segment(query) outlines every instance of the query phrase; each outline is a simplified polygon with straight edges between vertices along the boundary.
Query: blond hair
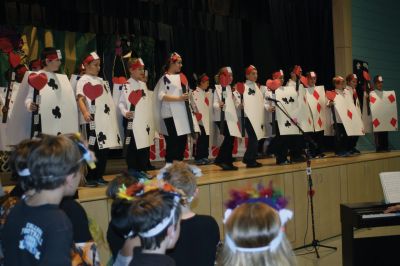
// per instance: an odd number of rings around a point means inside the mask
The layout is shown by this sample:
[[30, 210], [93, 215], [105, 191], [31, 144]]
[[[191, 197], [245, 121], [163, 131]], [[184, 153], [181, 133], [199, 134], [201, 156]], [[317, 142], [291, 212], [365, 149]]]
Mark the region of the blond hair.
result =
[[194, 195], [196, 191], [197, 185], [197, 179], [195, 175], [192, 171], [190, 167], [187, 163], [175, 161], [172, 165], [167, 168], [166, 169], [163, 175], [163, 180], [167, 182], [182, 192], [182, 197], [184, 205], [186, 205], [190, 202]]
[[[281, 229], [281, 225], [279, 215], [274, 209], [263, 203], [257, 202], [255, 203], [244, 203], [234, 209], [226, 224], [226, 234], [233, 241], [236, 246], [244, 248], [256, 248], [268, 246], [272, 240], [277, 237]], [[232, 251], [230, 247], [225, 244], [218, 258], [218, 265], [235, 266], [249, 266], [274, 265], [287, 266], [296, 265], [296, 261], [290, 244], [284, 235], [276, 251], [269, 250], [260, 252], [254, 252]]]

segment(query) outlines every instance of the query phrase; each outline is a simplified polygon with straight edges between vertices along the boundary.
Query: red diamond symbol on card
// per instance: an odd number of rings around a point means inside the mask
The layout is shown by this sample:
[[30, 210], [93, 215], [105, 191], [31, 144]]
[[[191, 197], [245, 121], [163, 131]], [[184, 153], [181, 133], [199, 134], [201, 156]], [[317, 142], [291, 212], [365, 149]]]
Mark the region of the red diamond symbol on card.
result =
[[351, 119], [352, 119], [352, 113], [349, 109], [347, 112], [347, 116]]
[[317, 122], [320, 127], [322, 127], [322, 121], [320, 117]]
[[375, 118], [373, 122], [372, 122], [375, 128], [379, 126], [380, 124], [379, 120], [376, 118], [376, 120]]
[[206, 96], [205, 100], [204, 100], [206, 105], [209, 106], [209, 101], [207, 97]]
[[316, 100], [318, 100], [320, 96], [318, 92], [315, 90], [314, 89], [313, 95]]
[[310, 126], [312, 122], [310, 118], [308, 118], [308, 122]]
[[396, 100], [394, 95], [392, 94], [388, 96], [389, 101], [392, 103]]
[[390, 122], [393, 127], [395, 127], [397, 123], [397, 119], [393, 118], [392, 118]]
[[306, 98], [306, 96], [304, 96], [303, 99], [304, 103], [307, 103]]
[[372, 96], [370, 96], [370, 101], [373, 105], [376, 101], [376, 98]]
[[321, 110], [321, 106], [319, 102], [317, 105], [317, 110], [319, 114]]

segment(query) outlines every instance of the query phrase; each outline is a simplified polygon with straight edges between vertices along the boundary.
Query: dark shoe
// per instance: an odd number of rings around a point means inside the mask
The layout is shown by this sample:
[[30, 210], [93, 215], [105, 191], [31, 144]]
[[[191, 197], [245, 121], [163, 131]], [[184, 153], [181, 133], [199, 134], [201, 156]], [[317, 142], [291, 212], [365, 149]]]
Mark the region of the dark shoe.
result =
[[349, 157], [351, 154], [349, 152], [345, 151], [346, 152], [341, 152], [335, 153], [336, 156], [341, 157]]
[[220, 163], [222, 164], [217, 164], [218, 166], [222, 168], [222, 170], [226, 171], [237, 170], [238, 170], [238, 167], [237, 167], [232, 164]]
[[209, 158], [204, 158], [203, 160], [206, 166], [207, 165], [214, 163], [211, 161], [213, 160], [207, 159]]
[[291, 163], [287, 160], [279, 162], [276, 162], [277, 165], [287, 165]]
[[198, 159], [200, 160], [195, 160], [195, 164], [199, 166], [202, 165], [206, 165], [207, 163], [203, 160], [205, 159]]
[[246, 165], [246, 168], [257, 168], [262, 167], [262, 164], [256, 161], [257, 162], [251, 163]]
[[94, 181], [96, 182], [98, 186], [106, 186], [109, 182], [103, 179], [104, 178], [100, 178]]
[[353, 154], [360, 154], [360, 151], [358, 149], [354, 148], [351, 150], [352, 155]]
[[297, 157], [296, 157], [292, 159], [291, 160], [292, 163], [297, 163], [306, 162], [307, 160], [305, 157], [301, 156]]
[[96, 180], [89, 180], [88, 182], [87, 180], [84, 186], [85, 187], [90, 187], [94, 188], [92, 187], [97, 187], [98, 185]]

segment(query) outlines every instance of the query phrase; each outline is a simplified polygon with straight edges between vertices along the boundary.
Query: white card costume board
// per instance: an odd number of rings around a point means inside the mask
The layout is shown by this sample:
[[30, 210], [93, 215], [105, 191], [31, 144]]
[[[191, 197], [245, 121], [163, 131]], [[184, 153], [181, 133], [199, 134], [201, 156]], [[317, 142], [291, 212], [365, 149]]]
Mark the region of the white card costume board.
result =
[[[271, 90], [270, 90], [265, 86], [260, 86], [262, 93], [263, 91], [264, 99], [264, 103], [265, 123], [265, 133], [267, 137], [267, 138], [276, 136], [274, 135], [272, 131], [273, 127], [272, 128], [273, 118], [273, 113], [266, 110], [271, 106], [275, 106], [275, 103], [271, 101], [267, 100], [267, 98], [271, 98], [274, 99], [276, 98], [276, 94]], [[275, 114], [275, 118], [276, 120], [276, 116]]]
[[310, 87], [306, 88], [307, 94], [306, 92], [307, 98], [307, 100], [310, 108], [313, 121], [314, 132], [318, 132], [324, 130], [325, 130], [326, 116], [326, 112], [330, 112], [330, 110], [325, 110], [327, 109], [326, 104], [325, 91], [324, 86], [316, 86], [314, 87]]
[[201, 120], [199, 121], [202, 126], [204, 127], [206, 134], [206, 135], [210, 135], [210, 105], [212, 105], [212, 101], [210, 99], [210, 93], [209, 93], [205, 91], [200, 88], [196, 88], [196, 90], [194, 90], [192, 94], [193, 96], [193, 100], [197, 108], [201, 115]]
[[[226, 88], [224, 99], [225, 99], [225, 120], [227, 123], [230, 135], [235, 137], [242, 138], [241, 132], [240, 131], [237, 113], [236, 107], [234, 101], [234, 97], [230, 87], [229, 84]], [[221, 85], [215, 85], [214, 98], [214, 102], [216, 101], [218, 102], [222, 100], [222, 89]], [[220, 121], [220, 116], [221, 108], [219, 107], [215, 108], [215, 105], [214, 107], [214, 121]]]
[[[118, 106], [119, 101], [122, 91], [123, 90], [127, 89], [127, 84], [119, 84], [115, 83], [113, 84], [112, 95], [115, 106]], [[117, 115], [117, 119], [120, 136], [121, 136], [123, 140], [125, 138], [124, 133], [125, 135], [123, 124], [123, 117], [121, 113], [122, 112], [117, 112], [116, 117]]]
[[76, 93], [76, 87], [77, 83], [81, 76], [80, 75], [72, 74], [70, 80], [71, 86], [74, 92], [75, 95]]
[[297, 112], [300, 125], [304, 132], [314, 132], [313, 118], [311, 110], [307, 100], [307, 92], [303, 85], [301, 84], [299, 85], [298, 96], [298, 110]]
[[349, 92], [349, 91], [344, 90], [344, 93], [338, 93], [334, 100], [334, 107], [340, 117], [341, 121], [345, 128], [346, 132], [348, 136], [360, 136], [364, 135], [364, 129], [362, 121], [359, 115], [353, 102], [353, 99]]
[[[83, 75], [79, 80], [77, 84], [77, 93], [85, 97], [86, 102], [86, 106], [89, 112], [94, 113], [94, 129], [96, 133], [96, 138], [98, 142], [99, 149], [120, 147], [122, 144], [122, 139], [119, 134], [115, 107], [110, 90], [106, 86], [102, 78], [88, 75]], [[94, 110], [90, 109], [92, 108], [91, 100], [86, 96], [97, 88], [96, 86], [100, 86], [102, 90], [102, 94], [94, 100]], [[94, 144], [88, 135], [88, 140], [90, 145]], [[88, 124], [84, 120], [82, 124]]]
[[[161, 111], [162, 101], [159, 100], [158, 95], [160, 90], [164, 90], [166, 93], [166, 95], [175, 96], [180, 96], [184, 93], [182, 91], [180, 75], [178, 74], [171, 75], [166, 73], [165, 75], [161, 77], [155, 88], [154, 93], [154, 97], [156, 109], [156, 112], [154, 113], [156, 130], [160, 133], [164, 135], [168, 135], [168, 133], [164, 122], [161, 116]], [[169, 102], [176, 130], [178, 136], [189, 134], [191, 134], [191, 132], [185, 104], [182, 100], [178, 102]], [[194, 130], [196, 132], [201, 132], [199, 127], [196, 119], [192, 112], [191, 112]]]
[[369, 96], [372, 119], [373, 131], [375, 132], [394, 131], [398, 131], [397, 103], [395, 91], [380, 91], [377, 90], [370, 92], [370, 98]]
[[27, 110], [25, 103], [26, 98], [33, 96], [34, 88], [28, 84], [28, 76], [32, 73], [44, 73], [47, 77], [48, 82], [40, 91], [40, 105], [39, 112], [41, 116], [42, 126], [42, 133], [53, 135], [78, 132], [78, 111], [74, 93], [70, 83], [66, 75], [52, 73], [43, 71], [33, 72], [26, 72], [15, 99], [12, 113], [9, 118], [9, 122], [7, 126], [7, 137], [10, 145], [16, 145], [22, 140], [30, 137], [32, 113]]
[[[368, 107], [367, 103], [369, 100], [369, 96], [366, 91], [363, 94], [363, 98], [362, 115], [362, 119], [364, 126], [365, 133], [369, 133], [373, 132], [372, 119], [371, 112], [369, 115], [368, 112]], [[370, 103], [369, 104], [370, 106]]]
[[155, 138], [159, 138], [159, 134], [157, 133], [155, 129], [154, 114], [154, 95], [153, 91], [148, 90], [147, 84], [145, 83], [143, 83], [143, 87], [144, 85], [146, 92], [147, 90], [147, 100], [149, 104], [148, 107], [148, 113], [150, 118], [148, 122], [149, 122], [150, 130], [150, 134], [149, 136], [151, 145], [153, 145], [155, 140]]
[[[299, 123], [303, 130], [302, 121], [311, 125], [311, 119], [309, 122], [309, 117], [307, 117], [306, 107], [309, 108], [304, 101], [306, 97], [304, 92], [302, 95], [298, 95], [298, 94], [293, 86], [279, 87], [275, 92], [277, 101], [280, 101], [279, 105], [292, 117], [294, 121]], [[278, 124], [280, 135], [299, 135], [300, 133], [299, 129], [294, 125], [292, 123], [288, 117], [276, 106], [276, 119]], [[300, 105], [299, 103], [301, 99], [302, 103]]]
[[265, 130], [265, 110], [263, 102], [263, 97], [262, 93], [255, 82], [246, 81], [245, 85], [245, 89], [243, 97], [244, 103], [244, 111], [247, 117], [250, 121], [255, 132], [258, 140], [266, 137]]
[[129, 101], [129, 96], [132, 91], [137, 91], [142, 90], [142, 96], [136, 105], [134, 113], [135, 113], [134, 118], [132, 122], [132, 130], [136, 145], [137, 149], [141, 149], [146, 148], [154, 144], [154, 132], [152, 120], [152, 111], [151, 113], [152, 104], [151, 99], [152, 95], [150, 95], [144, 82], [133, 80], [135, 79], [130, 78], [127, 85], [127, 89], [123, 89], [121, 93], [121, 97], [123, 97], [127, 110], [131, 110], [131, 104]]

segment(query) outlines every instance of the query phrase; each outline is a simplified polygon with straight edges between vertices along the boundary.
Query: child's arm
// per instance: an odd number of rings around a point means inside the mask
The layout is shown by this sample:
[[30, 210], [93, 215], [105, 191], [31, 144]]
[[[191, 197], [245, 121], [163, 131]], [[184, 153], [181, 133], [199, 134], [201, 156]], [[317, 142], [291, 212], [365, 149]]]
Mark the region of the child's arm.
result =
[[83, 95], [79, 94], [78, 93], [77, 100], [78, 106], [86, 122], [89, 122], [93, 120], [93, 118], [87, 108], [85, 101], [85, 97]]

